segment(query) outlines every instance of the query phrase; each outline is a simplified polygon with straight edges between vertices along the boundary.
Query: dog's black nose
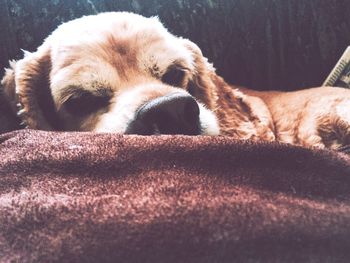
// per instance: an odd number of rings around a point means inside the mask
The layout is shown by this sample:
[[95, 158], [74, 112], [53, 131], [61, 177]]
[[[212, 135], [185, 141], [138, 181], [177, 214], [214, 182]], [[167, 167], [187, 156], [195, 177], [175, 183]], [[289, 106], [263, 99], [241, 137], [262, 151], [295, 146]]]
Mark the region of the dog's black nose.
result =
[[149, 135], [156, 134], [173, 134], [196, 135], [200, 134], [200, 129], [199, 114], [200, 112], [198, 104], [192, 96], [180, 93], [175, 93], [154, 99], [140, 107], [136, 114], [135, 118], [128, 126], [126, 133], [129, 134]]

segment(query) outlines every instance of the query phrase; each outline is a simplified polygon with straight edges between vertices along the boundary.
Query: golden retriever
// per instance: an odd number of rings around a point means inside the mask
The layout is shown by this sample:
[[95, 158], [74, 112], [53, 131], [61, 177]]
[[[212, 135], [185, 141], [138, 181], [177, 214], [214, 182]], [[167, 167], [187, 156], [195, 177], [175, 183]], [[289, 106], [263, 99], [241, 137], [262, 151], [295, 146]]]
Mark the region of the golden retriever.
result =
[[11, 68], [6, 70], [2, 83], [6, 95], [13, 107], [29, 128], [49, 130], [67, 130], [109, 132], [146, 135], [159, 134], [216, 135], [225, 135], [240, 139], [279, 141], [298, 145], [324, 147], [336, 149], [350, 143], [350, 90], [338, 88], [324, 87], [294, 92], [259, 92], [229, 85], [215, 73], [215, 69], [202, 54], [198, 46], [186, 39], [172, 35], [164, 27], [157, 18], [148, 18], [135, 14], [124, 12], [111, 12], [80, 18], [63, 24], [56, 29], [34, 53], [25, 52], [24, 58], [16, 62], [10, 62]]

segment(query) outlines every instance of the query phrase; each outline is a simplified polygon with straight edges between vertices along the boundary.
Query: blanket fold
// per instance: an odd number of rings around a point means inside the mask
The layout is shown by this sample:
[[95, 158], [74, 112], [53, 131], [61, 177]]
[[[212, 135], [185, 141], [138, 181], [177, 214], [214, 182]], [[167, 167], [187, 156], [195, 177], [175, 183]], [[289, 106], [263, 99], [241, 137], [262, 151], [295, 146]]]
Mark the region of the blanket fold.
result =
[[348, 262], [350, 254], [350, 158], [346, 155], [326, 150], [310, 149], [276, 143], [258, 143], [238, 141], [225, 137], [152, 136], [146, 137], [109, 134], [52, 132], [25, 130], [0, 135], [0, 261], [41, 262], [299, 262]]

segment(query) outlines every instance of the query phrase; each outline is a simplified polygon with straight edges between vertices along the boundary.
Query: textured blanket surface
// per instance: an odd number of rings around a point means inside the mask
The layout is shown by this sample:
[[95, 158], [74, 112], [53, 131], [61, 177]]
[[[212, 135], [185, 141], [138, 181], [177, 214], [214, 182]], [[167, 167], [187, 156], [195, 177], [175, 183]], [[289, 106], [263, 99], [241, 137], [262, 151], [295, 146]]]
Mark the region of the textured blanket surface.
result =
[[57, 133], [26, 130], [0, 135], [0, 262], [31, 262], [350, 262], [350, 160], [347, 156], [329, 151], [302, 148], [274, 143], [257, 143], [236, 141], [229, 138], [219, 137], [156, 136], [150, 137], [84, 133]]

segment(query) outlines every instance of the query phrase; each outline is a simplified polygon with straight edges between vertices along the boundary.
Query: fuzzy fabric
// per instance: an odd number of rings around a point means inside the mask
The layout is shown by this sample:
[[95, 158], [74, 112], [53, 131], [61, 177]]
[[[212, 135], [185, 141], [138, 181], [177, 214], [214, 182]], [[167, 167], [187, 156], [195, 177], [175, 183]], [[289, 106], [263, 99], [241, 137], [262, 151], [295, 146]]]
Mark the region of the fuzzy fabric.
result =
[[238, 141], [225, 137], [154, 136], [147, 137], [110, 134], [48, 132], [25, 130], [0, 135], [0, 261], [31, 262], [350, 262], [350, 158], [345, 155], [325, 150], [309, 149], [275, 143], [258, 143]]

